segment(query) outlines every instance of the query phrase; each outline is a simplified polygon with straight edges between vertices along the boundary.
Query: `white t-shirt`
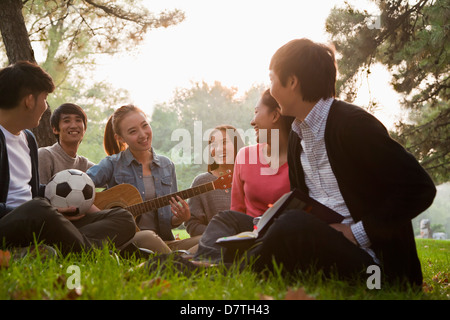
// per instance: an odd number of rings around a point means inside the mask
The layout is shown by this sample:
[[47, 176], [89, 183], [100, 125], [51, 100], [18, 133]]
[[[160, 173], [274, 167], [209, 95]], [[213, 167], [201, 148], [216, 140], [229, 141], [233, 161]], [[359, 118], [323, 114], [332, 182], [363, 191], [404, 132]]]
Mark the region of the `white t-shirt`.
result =
[[0, 125], [0, 129], [4, 134], [6, 143], [8, 156], [10, 181], [6, 205], [13, 207], [17, 207], [26, 202], [32, 199], [32, 192], [29, 183], [32, 177], [32, 164], [26, 135], [22, 130], [18, 136], [11, 133]]

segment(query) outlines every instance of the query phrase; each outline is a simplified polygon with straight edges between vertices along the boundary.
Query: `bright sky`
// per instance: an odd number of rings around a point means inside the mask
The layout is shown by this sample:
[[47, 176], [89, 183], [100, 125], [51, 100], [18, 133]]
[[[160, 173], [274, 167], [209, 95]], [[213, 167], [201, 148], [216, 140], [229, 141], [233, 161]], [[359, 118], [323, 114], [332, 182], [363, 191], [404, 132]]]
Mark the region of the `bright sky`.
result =
[[[224, 86], [238, 88], [241, 95], [254, 84], [269, 84], [268, 67], [271, 56], [281, 46], [292, 39], [306, 37], [319, 42], [329, 42], [329, 37], [325, 30], [325, 21], [334, 5], [342, 6], [343, 0], [334, 1], [328, 0], [302, 1], [296, 0], [144, 0], [144, 4], [153, 12], [177, 8], [185, 11], [186, 19], [181, 24], [165, 29], [151, 30], [140, 47], [130, 49], [125, 53], [110, 58], [102, 57], [96, 72], [96, 80], [106, 80], [116, 87], [128, 90], [134, 103], [151, 114], [154, 104], [169, 101], [173, 96], [175, 88], [190, 88], [194, 82], [206, 81], [211, 84], [215, 81], [220, 81]], [[386, 126], [390, 126], [399, 112], [397, 106], [398, 98], [388, 84], [390, 77], [388, 72], [382, 68], [374, 68], [370, 81], [362, 80], [356, 103], [367, 106], [369, 99], [368, 82], [373, 97], [385, 107], [375, 114]], [[376, 14], [376, 6], [365, 1], [358, 1], [358, 8], [362, 6], [370, 13]]]

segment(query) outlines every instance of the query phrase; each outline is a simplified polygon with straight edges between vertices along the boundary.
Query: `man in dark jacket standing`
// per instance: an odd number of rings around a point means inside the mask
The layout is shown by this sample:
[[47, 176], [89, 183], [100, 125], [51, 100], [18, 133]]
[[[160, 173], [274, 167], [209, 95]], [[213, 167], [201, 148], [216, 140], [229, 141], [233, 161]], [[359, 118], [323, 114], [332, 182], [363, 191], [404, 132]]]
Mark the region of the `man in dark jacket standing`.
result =
[[289, 142], [288, 155], [291, 189], [297, 188], [343, 216], [342, 223], [328, 225], [311, 215], [300, 210], [289, 210], [279, 217], [269, 229], [253, 252], [261, 257], [254, 266], [259, 269], [272, 265], [272, 259], [282, 264], [287, 271], [309, 270], [313, 266], [326, 272], [347, 276], [366, 271], [369, 265], [378, 265], [385, 276], [382, 280], [391, 283], [405, 282], [414, 285], [422, 285], [422, 272], [416, 249], [411, 220], [432, 204], [436, 191], [432, 180], [412, 155], [390, 137], [386, 129], [375, 117], [358, 107], [335, 99], [336, 63], [333, 49], [303, 38], [289, 42], [275, 52], [270, 64], [271, 94], [280, 103], [282, 115], [295, 116]]

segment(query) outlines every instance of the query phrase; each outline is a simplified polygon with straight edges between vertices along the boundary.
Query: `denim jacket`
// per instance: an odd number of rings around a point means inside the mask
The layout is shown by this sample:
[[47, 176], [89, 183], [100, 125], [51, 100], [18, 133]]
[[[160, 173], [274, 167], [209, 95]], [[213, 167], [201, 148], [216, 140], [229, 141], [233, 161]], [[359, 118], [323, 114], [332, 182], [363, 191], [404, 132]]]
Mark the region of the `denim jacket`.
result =
[[[142, 166], [134, 157], [128, 148], [118, 154], [108, 156], [92, 167], [87, 172], [97, 187], [103, 187], [110, 188], [116, 185], [124, 183], [130, 184], [136, 187], [141, 194], [142, 199], [145, 199], [145, 189], [143, 179], [143, 170]], [[158, 197], [177, 192], [177, 185], [175, 167], [172, 161], [166, 157], [161, 155], [156, 155], [152, 147], [153, 160], [151, 164], [151, 169], [154, 180], [156, 195]], [[172, 227], [171, 220], [173, 216], [169, 205], [158, 209], [158, 223], [159, 230], [155, 230], [163, 240], [175, 240], [171, 231]]]

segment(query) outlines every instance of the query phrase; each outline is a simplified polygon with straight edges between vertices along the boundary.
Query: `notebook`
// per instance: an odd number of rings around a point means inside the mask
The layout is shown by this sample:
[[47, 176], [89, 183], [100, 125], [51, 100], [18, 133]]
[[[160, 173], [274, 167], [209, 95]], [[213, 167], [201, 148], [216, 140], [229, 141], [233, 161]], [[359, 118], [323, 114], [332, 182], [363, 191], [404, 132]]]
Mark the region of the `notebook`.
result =
[[238, 242], [247, 241], [252, 242], [262, 236], [275, 219], [285, 211], [291, 209], [300, 209], [314, 215], [323, 221], [328, 224], [339, 223], [343, 220], [343, 216], [308, 196], [298, 189], [294, 189], [280, 197], [273, 205], [266, 210], [252, 231], [243, 232], [232, 236], [224, 237], [217, 239], [216, 243], [226, 246], [231, 245], [231, 242]]

